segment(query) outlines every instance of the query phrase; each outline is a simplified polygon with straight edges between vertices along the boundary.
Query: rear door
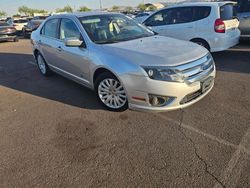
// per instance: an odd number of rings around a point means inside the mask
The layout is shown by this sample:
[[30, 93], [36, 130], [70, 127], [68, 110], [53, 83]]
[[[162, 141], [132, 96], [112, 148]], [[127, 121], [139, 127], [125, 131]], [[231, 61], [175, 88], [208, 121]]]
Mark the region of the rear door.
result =
[[228, 3], [221, 6], [220, 7], [220, 19], [224, 21], [226, 33], [227, 34], [232, 37], [238, 34], [238, 30], [239, 24], [240, 23], [236, 16], [236, 13], [234, 8], [234, 4], [232, 3]]
[[57, 65], [60, 49], [58, 49], [58, 46], [60, 46], [59, 34], [58, 29], [59, 31], [59, 24], [60, 20], [56, 18], [55, 18], [47, 21], [44, 25], [41, 31], [39, 41], [37, 41], [39, 46], [46, 61], [49, 65], [56, 66], [56, 67], [59, 65]]
[[237, 13], [239, 20], [240, 18], [240, 26], [241, 34], [242, 36], [246, 36], [250, 37], [250, 0], [242, 0], [238, 2], [238, 7], [237, 5], [238, 9], [237, 8], [238, 15]]

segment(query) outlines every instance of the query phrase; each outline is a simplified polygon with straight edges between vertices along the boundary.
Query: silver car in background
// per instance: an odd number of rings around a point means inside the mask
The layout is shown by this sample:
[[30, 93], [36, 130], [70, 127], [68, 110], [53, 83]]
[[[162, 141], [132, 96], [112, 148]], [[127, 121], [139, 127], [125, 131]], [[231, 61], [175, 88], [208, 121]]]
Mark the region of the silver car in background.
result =
[[109, 110], [118, 111], [124, 110], [128, 108], [133, 109], [147, 111], [164, 111], [177, 109], [186, 107], [198, 101], [208, 94], [211, 90], [214, 84], [215, 72], [215, 67], [213, 59], [209, 52], [204, 48], [196, 44], [175, 39], [156, 35], [150, 30], [134, 21], [133, 19], [117, 13], [87, 12], [87, 13], [56, 15], [48, 18], [37, 30], [32, 33], [31, 40], [33, 47], [33, 53], [41, 73], [46, 76], [54, 72], [58, 73], [91, 89], [95, 90], [97, 96], [100, 102]]
[[236, 9], [237, 15], [240, 21], [240, 25], [239, 28], [241, 32], [241, 38], [244, 39], [250, 39], [250, 0], [236, 0], [237, 2]]

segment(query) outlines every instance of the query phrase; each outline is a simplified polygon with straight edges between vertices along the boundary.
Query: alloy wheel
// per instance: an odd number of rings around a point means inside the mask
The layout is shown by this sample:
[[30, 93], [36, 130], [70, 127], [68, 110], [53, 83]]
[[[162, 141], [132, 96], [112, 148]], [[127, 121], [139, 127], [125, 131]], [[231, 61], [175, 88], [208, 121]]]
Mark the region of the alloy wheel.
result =
[[117, 109], [121, 108], [126, 104], [127, 100], [126, 94], [124, 89], [120, 82], [112, 78], [106, 78], [99, 83], [98, 90], [98, 94], [103, 104], [104, 104], [108, 107], [113, 109]]

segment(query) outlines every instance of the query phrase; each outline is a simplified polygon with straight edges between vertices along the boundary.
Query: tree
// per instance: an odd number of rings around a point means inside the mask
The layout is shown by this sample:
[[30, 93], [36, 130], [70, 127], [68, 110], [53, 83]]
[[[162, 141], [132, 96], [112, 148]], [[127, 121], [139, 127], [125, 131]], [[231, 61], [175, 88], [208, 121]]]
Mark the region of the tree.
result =
[[56, 9], [56, 12], [65, 12], [72, 13], [73, 12], [73, 8], [70, 6], [68, 5], [63, 8], [60, 8]]
[[15, 14], [11, 17], [18, 18], [22, 16], [19, 14]]
[[84, 12], [92, 10], [90, 9], [89, 8], [85, 6], [80, 6], [82, 7], [79, 7], [78, 11], [80, 12]]
[[18, 12], [22, 14], [22, 13], [29, 16], [34, 15], [34, 13], [47, 13], [47, 11], [42, 9], [33, 9], [26, 6], [22, 6], [18, 8]]
[[6, 12], [2, 11], [0, 11], [0, 16], [6, 16], [8, 14]]
[[119, 9], [119, 7], [115, 5], [112, 7], [112, 11], [118, 11]]
[[129, 6], [127, 7], [126, 8], [127, 13], [128, 12], [132, 12], [133, 11], [133, 7]]
[[157, 7], [153, 6], [155, 5], [151, 5], [145, 9], [149, 10], [147, 11], [153, 11], [157, 10]]
[[147, 8], [148, 7], [144, 4], [140, 4], [136, 7], [141, 11], [145, 11]]
[[18, 8], [18, 12], [22, 14], [22, 13], [26, 15], [32, 15], [33, 14], [31, 10], [31, 9], [26, 6], [22, 6]]

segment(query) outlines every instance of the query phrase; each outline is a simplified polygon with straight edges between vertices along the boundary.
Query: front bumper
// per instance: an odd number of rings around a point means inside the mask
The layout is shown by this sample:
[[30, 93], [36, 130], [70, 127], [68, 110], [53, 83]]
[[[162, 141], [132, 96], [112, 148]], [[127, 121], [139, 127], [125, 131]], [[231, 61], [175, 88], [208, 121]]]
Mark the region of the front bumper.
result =
[[10, 40], [14, 40], [17, 36], [14, 34], [7, 34], [5, 35], [0, 35], [0, 41]]
[[[122, 77], [122, 81], [125, 86], [127, 93], [129, 105], [130, 109], [142, 111], [153, 111], [157, 112], [162, 111], [168, 111], [185, 108], [197, 102], [206, 96], [212, 89], [214, 85], [214, 81], [210, 88], [206, 92], [202, 93], [191, 100], [183, 104], [183, 99], [188, 96], [194, 93], [198, 93], [201, 89], [201, 82], [205, 80], [210, 77], [215, 78], [215, 68], [213, 72], [207, 75], [200, 80], [195, 82], [191, 84], [161, 81], [153, 80], [147, 77], [139, 76], [130, 76], [132, 75]], [[167, 96], [175, 98], [164, 106], [158, 107], [152, 106], [150, 103], [149, 94], [160, 96]], [[137, 100], [134, 98], [141, 99], [146, 99], [144, 100]]]

